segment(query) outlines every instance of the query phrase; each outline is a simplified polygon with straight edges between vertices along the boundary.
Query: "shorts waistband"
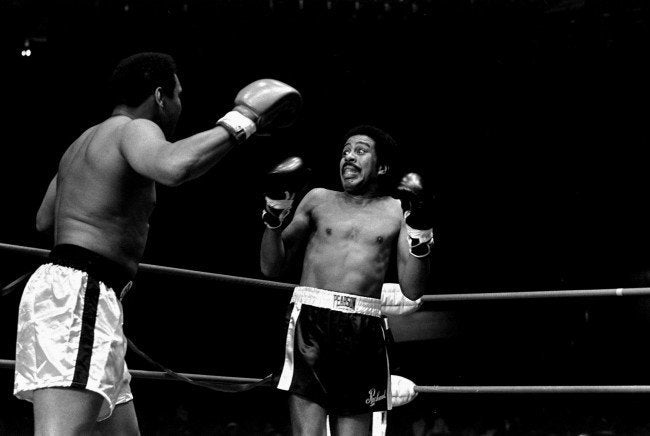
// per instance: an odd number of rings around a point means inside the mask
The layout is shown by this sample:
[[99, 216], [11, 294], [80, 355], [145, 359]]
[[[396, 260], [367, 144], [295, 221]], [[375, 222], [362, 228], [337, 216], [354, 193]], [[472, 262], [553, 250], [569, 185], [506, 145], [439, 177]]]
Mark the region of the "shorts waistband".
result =
[[82, 247], [71, 244], [61, 244], [55, 246], [51, 251], [48, 258], [49, 262], [59, 265], [72, 268], [86, 272], [113, 289], [118, 295], [131, 283], [133, 278], [125, 268], [113, 261], [95, 252]]
[[326, 290], [310, 287], [299, 286], [294, 289], [291, 301], [293, 303], [300, 303], [316, 307], [323, 308], [346, 313], [353, 313], [377, 317], [381, 317], [381, 303], [380, 299]]

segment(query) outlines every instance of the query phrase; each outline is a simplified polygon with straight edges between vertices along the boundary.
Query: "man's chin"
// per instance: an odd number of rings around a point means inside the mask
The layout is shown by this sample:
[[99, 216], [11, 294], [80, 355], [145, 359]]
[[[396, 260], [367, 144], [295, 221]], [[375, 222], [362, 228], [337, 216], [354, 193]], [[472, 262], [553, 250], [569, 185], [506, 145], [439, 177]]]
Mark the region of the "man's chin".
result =
[[362, 191], [361, 185], [358, 183], [345, 183], [345, 181], [342, 185], [343, 190], [348, 193], [351, 194], [356, 194]]

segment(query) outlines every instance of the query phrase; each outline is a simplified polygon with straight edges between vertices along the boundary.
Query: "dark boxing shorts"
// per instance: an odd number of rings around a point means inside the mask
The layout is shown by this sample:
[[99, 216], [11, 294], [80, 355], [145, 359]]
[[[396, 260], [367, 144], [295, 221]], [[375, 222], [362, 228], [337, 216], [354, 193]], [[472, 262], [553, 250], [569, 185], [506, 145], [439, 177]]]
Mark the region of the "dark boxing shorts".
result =
[[298, 286], [294, 291], [288, 316], [288, 327], [285, 350], [284, 364], [277, 388], [303, 397], [320, 405], [333, 415], [347, 416], [391, 409], [389, 364], [386, 343], [386, 326], [380, 310], [381, 304], [379, 299]]

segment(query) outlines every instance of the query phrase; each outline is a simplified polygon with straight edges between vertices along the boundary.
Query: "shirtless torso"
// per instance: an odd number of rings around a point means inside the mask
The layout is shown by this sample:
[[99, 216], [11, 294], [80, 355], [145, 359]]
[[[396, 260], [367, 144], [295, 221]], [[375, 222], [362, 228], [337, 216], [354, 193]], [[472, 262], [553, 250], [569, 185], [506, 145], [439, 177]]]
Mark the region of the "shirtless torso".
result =
[[[264, 126], [272, 127], [277, 119], [290, 124], [300, 104], [300, 96], [296, 90], [281, 82], [270, 79], [258, 80], [243, 88], [235, 99], [235, 108], [219, 119], [213, 128], [173, 142], [169, 141], [181, 112], [181, 86], [173, 59], [168, 54], [146, 52], [125, 58], [115, 69], [111, 80], [116, 104], [110, 117], [87, 130], [68, 147], [59, 163], [58, 171], [51, 181], [37, 213], [36, 226], [39, 231], [54, 230], [54, 247], [49, 261], [36, 270], [22, 295], [17, 339], [16, 378], [15, 395], [34, 402], [34, 434], [139, 434], [125, 363], [126, 341], [122, 328], [123, 314], [113, 284], [135, 274], [147, 242], [150, 217], [156, 202], [156, 183], [175, 187], [206, 173], [232, 149]], [[276, 116], [265, 118], [267, 111]]]
[[61, 160], [56, 178], [55, 221], [55, 243], [80, 245], [98, 253], [124, 266], [134, 273], [145, 248], [149, 226], [149, 219], [156, 200], [155, 182], [135, 172], [121, 154], [119, 143], [122, 139], [122, 128], [132, 120], [125, 116], [115, 116], [87, 130], [68, 148]]
[[[291, 313], [287, 320], [287, 335], [284, 364], [277, 388], [291, 392], [289, 403], [293, 435], [324, 434], [327, 421], [332, 429], [332, 434], [347, 435], [368, 434], [374, 402], [374, 393], [380, 392], [384, 402], [377, 405], [377, 410], [387, 410], [390, 406], [387, 400], [389, 371], [384, 326], [379, 313], [357, 311], [357, 300], [377, 309], [383, 285], [393, 254], [395, 254], [399, 283], [405, 295], [416, 299], [422, 292], [429, 273], [429, 260], [411, 256], [401, 201], [390, 196], [396, 187], [389, 185], [391, 165], [390, 152], [392, 138], [378, 129], [368, 126], [361, 126], [348, 133], [338, 165], [342, 191], [319, 188], [310, 190], [299, 203], [292, 218], [285, 228], [265, 221], [267, 228], [263, 233], [260, 254], [260, 266], [263, 273], [270, 277], [280, 276], [294, 265], [302, 265], [300, 284], [292, 297]], [[270, 202], [266, 213], [274, 213], [275, 203]], [[339, 306], [344, 306], [353, 313], [346, 313]], [[349, 297], [338, 293], [357, 295], [361, 297]], [[335, 301], [346, 301], [341, 305]]]
[[293, 223], [306, 220], [312, 233], [305, 251], [301, 281], [302, 285], [377, 298], [381, 296], [381, 289], [391, 256], [401, 227], [402, 211], [398, 201], [390, 197], [356, 198], [346, 193], [324, 189], [315, 189], [308, 193], [294, 217]]

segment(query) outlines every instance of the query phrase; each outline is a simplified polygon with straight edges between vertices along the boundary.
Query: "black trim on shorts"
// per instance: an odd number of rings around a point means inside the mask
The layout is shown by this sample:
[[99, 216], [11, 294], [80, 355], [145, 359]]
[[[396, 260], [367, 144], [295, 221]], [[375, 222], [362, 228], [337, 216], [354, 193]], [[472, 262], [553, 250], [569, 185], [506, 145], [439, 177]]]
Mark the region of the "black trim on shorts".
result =
[[86, 272], [105, 284], [111, 288], [119, 295], [120, 292], [133, 278], [125, 268], [119, 264], [91, 250], [72, 244], [58, 244], [51, 251], [48, 258], [49, 262]]
[[71, 386], [85, 389], [88, 381], [94, 340], [94, 334], [100, 290], [99, 281], [89, 273], [88, 275], [84, 299], [84, 305], [82, 317], [82, 323], [74, 374]]
[[71, 387], [86, 388], [88, 382], [94, 342], [94, 337], [100, 292], [100, 282], [104, 283], [118, 295], [132, 279], [127, 270], [117, 263], [95, 252], [82, 247], [71, 244], [61, 244], [55, 246], [51, 251], [48, 259], [51, 263], [85, 272], [87, 276], [81, 329], [73, 379], [71, 383]]

